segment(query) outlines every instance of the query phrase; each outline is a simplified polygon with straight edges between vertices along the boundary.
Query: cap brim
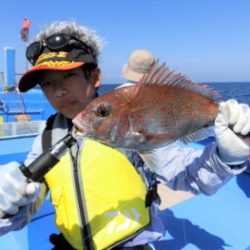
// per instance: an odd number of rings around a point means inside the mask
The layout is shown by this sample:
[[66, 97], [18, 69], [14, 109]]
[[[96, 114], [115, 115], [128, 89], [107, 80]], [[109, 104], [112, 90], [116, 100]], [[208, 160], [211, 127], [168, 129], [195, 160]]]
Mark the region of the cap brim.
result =
[[63, 70], [61, 71], [67, 70], [71, 70], [79, 67], [85, 64], [85, 62], [70, 62], [72, 63], [63, 66], [61, 65], [54, 66], [43, 64], [35, 66], [31, 68], [24, 74], [23, 75], [20, 80], [18, 86], [20, 92], [25, 92], [30, 89], [34, 87], [35, 85], [39, 83], [39, 79], [41, 75], [41, 72], [47, 70]]
[[143, 75], [142, 73], [138, 73], [129, 69], [128, 64], [125, 64], [123, 67], [122, 71], [123, 75], [124, 78], [130, 81], [138, 82], [142, 77]]

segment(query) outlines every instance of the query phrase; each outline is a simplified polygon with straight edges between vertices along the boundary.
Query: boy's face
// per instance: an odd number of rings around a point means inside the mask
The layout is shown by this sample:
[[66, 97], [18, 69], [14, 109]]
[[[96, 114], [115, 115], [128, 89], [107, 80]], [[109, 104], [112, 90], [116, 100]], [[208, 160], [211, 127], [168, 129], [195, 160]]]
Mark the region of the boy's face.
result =
[[47, 70], [44, 74], [40, 84], [47, 98], [54, 108], [68, 118], [72, 119], [82, 110], [83, 110], [88, 103], [94, 98], [96, 92], [96, 88], [100, 87], [101, 75], [99, 69], [94, 70], [90, 75], [88, 81], [86, 78], [82, 69], [83, 68], [78, 68], [71, 70], [65, 71], [61, 71]]

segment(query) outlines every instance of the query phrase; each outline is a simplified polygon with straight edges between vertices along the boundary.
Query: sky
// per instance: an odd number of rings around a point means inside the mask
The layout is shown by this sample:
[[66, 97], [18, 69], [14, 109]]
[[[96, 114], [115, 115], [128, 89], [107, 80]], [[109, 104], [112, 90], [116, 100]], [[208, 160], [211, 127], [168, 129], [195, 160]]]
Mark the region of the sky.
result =
[[0, 0], [1, 7], [0, 22], [1, 37], [0, 42], [0, 72], [4, 72], [4, 47], [13, 47], [15, 51], [15, 67], [17, 75], [25, 72], [27, 65], [25, 57], [25, 49], [27, 44], [20, 39], [20, 30], [23, 24], [23, 18], [27, 16], [31, 21], [30, 38], [28, 44], [32, 41], [32, 37], [38, 33], [40, 29], [53, 21], [74, 20], [95, 30], [97, 35], [103, 38], [104, 44], [99, 60], [103, 75], [103, 83], [120, 83], [124, 81], [121, 71], [123, 65], [128, 61], [130, 53], [135, 49], [149, 49], [161, 62], [166, 62], [169, 67], [185, 74], [194, 81], [201, 82], [226, 82], [243, 81], [250, 82], [250, 0], [244, 0], [87, 0], [62, 0], [58, 1], [50, 0], [37, 1], [31, 0]]

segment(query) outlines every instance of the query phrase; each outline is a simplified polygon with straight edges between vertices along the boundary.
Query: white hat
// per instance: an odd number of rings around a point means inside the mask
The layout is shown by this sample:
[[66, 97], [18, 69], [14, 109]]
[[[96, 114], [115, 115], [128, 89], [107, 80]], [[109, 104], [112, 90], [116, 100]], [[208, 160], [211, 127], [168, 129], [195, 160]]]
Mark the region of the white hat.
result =
[[139, 49], [132, 52], [129, 59], [129, 62], [123, 66], [122, 72], [125, 79], [136, 82], [139, 81], [142, 76], [149, 71], [149, 70], [154, 63], [155, 62], [155, 58], [153, 54], [147, 50], [143, 49]]

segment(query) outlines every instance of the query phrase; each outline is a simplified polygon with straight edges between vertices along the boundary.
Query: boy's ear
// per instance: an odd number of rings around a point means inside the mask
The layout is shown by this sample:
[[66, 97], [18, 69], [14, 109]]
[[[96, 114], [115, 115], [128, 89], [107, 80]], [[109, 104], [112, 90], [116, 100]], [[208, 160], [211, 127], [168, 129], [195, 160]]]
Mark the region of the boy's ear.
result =
[[102, 75], [100, 68], [96, 68], [93, 72], [93, 75], [94, 87], [97, 88], [101, 85]]

